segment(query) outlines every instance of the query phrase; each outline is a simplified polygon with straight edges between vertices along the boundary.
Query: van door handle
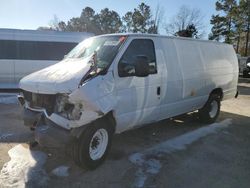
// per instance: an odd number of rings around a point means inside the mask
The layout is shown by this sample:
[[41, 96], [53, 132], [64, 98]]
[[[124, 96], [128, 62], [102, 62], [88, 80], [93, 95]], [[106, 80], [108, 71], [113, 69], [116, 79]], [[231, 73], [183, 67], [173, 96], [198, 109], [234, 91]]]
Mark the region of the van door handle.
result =
[[159, 87], [157, 87], [157, 95], [159, 96], [161, 92], [161, 88]]

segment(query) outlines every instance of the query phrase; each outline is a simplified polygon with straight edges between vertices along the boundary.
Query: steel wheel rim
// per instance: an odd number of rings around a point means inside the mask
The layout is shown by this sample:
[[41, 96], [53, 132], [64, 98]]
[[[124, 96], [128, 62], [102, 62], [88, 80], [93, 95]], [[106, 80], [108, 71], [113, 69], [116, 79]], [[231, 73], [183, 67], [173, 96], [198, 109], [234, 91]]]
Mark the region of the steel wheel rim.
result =
[[218, 109], [218, 104], [215, 100], [211, 102], [213, 103], [210, 104], [210, 110], [209, 114], [211, 118], [214, 118], [216, 116]]
[[89, 154], [91, 159], [93, 160], [97, 160], [101, 158], [104, 154], [106, 150], [108, 143], [108, 132], [104, 129], [98, 129], [93, 136], [90, 143], [89, 148]]

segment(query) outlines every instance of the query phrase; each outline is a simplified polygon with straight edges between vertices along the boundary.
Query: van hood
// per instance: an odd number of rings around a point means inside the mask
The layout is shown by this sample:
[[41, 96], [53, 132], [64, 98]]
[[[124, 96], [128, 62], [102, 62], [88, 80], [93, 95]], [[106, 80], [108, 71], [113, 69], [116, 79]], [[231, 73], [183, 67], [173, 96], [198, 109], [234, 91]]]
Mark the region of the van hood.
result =
[[39, 71], [33, 73], [27, 76], [22, 79], [21, 80], [19, 84], [20, 89], [21, 89], [32, 92], [39, 93], [47, 94], [66, 93], [70, 93], [76, 89], [84, 75], [87, 73], [90, 68], [91, 64], [87, 62], [89, 62], [90, 58], [87, 58], [83, 59], [66, 59], [54, 65], [48, 67]]

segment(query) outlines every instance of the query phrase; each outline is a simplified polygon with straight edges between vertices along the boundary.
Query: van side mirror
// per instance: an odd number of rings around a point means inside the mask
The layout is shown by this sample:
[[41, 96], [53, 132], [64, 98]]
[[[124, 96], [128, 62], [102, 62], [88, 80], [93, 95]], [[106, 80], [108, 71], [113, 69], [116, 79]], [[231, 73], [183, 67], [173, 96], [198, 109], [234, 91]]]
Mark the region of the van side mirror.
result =
[[143, 55], [138, 56], [136, 57], [135, 66], [135, 76], [140, 77], [147, 77], [149, 74], [149, 70], [150, 70], [148, 57]]

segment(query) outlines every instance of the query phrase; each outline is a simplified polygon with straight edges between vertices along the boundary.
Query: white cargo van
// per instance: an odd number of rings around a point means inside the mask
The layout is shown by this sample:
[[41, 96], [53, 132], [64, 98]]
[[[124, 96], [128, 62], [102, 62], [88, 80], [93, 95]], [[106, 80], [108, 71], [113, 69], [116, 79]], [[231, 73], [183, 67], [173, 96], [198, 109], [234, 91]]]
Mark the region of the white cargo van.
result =
[[205, 122], [209, 123], [214, 122], [219, 114], [221, 101], [236, 96], [237, 92], [238, 70], [237, 56], [232, 46], [216, 42], [143, 34], [113, 34], [89, 38], [78, 45], [59, 63], [27, 76], [20, 81], [20, 86], [22, 93], [19, 97], [20, 102], [24, 107], [23, 116], [24, 122], [35, 130], [35, 138], [40, 145], [53, 147], [70, 146], [74, 160], [80, 165], [92, 169], [102, 163], [110, 147], [113, 133], [119, 133], [143, 125], [189, 112], [199, 110], [200, 118]]

